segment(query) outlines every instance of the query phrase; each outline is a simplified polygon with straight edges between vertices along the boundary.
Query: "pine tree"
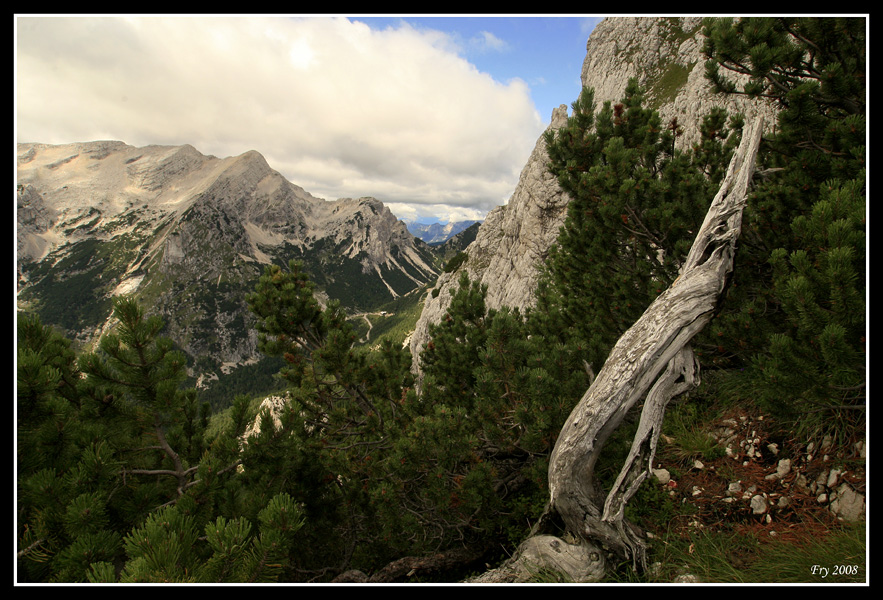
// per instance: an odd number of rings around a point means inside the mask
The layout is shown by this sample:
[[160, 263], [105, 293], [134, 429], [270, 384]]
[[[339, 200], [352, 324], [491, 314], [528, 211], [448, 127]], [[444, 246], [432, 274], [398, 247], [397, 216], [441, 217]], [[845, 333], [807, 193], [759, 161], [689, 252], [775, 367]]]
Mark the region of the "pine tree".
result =
[[80, 453], [73, 465], [56, 460], [51, 467], [22, 480], [21, 502], [32, 513], [23, 517], [24, 523], [38, 523], [40, 531], [46, 529], [58, 548], [47, 561], [50, 569], [39, 574], [42, 581], [84, 582], [97, 564], [114, 564], [124, 557], [124, 537], [139, 520], [160, 507], [187, 499], [194, 502], [187, 492], [200, 483], [197, 473], [206, 448], [202, 437], [208, 416], [207, 407], [198, 403], [195, 391], [181, 388], [186, 375], [183, 354], [173, 349], [171, 341], [158, 335], [164, 325], [158, 317], [147, 317], [131, 298], [114, 299], [114, 315], [119, 322], [114, 333], [102, 337], [98, 352], [83, 354], [76, 363], [79, 372], [86, 376], [78, 381], [78, 412], [72, 421], [84, 435]]
[[[157, 317], [146, 317], [140, 307], [128, 298], [115, 299], [116, 332], [101, 339], [99, 351], [76, 357], [67, 340], [26, 314], [19, 319], [18, 428], [18, 497], [19, 575], [21, 581], [61, 582], [170, 581], [206, 582], [275, 581], [284, 571], [303, 520], [302, 507], [286, 494], [247, 494], [241, 487], [250, 482], [232, 476], [240, 462], [239, 438], [247, 423], [247, 400], [238, 398], [229, 429], [211, 441], [204, 436], [207, 413], [192, 390], [183, 389], [184, 356], [159, 334], [163, 325]], [[254, 532], [252, 522], [261, 524]]]
[[440, 324], [431, 325], [429, 331], [430, 341], [420, 355], [420, 361], [427, 378], [426, 389], [444, 388], [447, 403], [471, 408], [474, 395], [475, 377], [473, 372], [475, 365], [479, 363], [479, 353], [486, 342], [487, 332], [487, 318], [492, 318], [494, 311], [488, 311], [485, 303], [486, 287], [477, 282], [470, 282], [464, 270], [458, 280], [459, 288], [453, 296], [449, 308]]
[[[733, 288], [713, 331], [722, 352], [736, 366], [747, 367], [758, 397], [780, 414], [797, 420], [800, 426], [818, 433], [849, 433], [862, 425], [865, 390], [866, 202], [865, 198], [866, 20], [859, 18], [747, 18], [707, 20], [705, 27], [708, 78], [724, 93], [766, 98], [781, 107], [775, 134], [769, 137], [763, 155], [766, 176], [758, 182], [745, 214], [745, 243], [737, 259]], [[730, 73], [748, 76], [748, 82], [737, 84]]]
[[635, 79], [630, 81], [620, 104], [606, 103], [596, 115], [592, 89], [583, 90], [565, 127], [545, 135], [551, 170], [571, 199], [566, 220], [547, 264], [547, 270], [538, 292], [538, 311], [561, 319], [559, 328], [588, 345], [587, 361], [599, 370], [613, 344], [658, 294], [675, 280], [682, 261], [712, 199], [729, 154], [740, 136], [741, 120], [733, 119], [726, 127], [726, 114], [717, 110], [703, 121], [701, 144], [691, 151], [677, 151], [674, 142], [683, 129], [676, 121], [663, 125], [657, 112], [642, 106], [643, 95]]
[[[77, 446], [66, 443], [65, 432], [68, 426], [75, 427], [81, 401], [78, 386], [79, 374], [74, 353], [70, 347], [70, 342], [49, 327], [44, 327], [37, 316], [24, 314], [19, 316], [17, 324], [18, 345], [17, 352], [17, 394], [18, 466], [19, 472], [33, 472], [45, 467], [68, 464], [71, 460], [63, 454], [70, 451], [77, 452]], [[73, 440], [72, 431], [68, 429], [69, 439]]]
[[17, 436], [17, 511], [19, 544], [18, 563], [18, 581], [83, 582], [90, 561], [113, 560], [120, 555], [122, 539], [115, 529], [120, 520], [119, 509], [121, 497], [118, 481], [119, 461], [112, 447], [116, 434], [111, 425], [113, 409], [104, 398], [96, 400], [83, 392], [76, 358], [69, 341], [31, 315], [20, 315], [18, 321]]
[[[150, 514], [144, 523], [127, 535], [124, 541], [128, 559], [118, 580], [122, 583], [260, 583], [277, 581], [281, 574], [296, 533], [304, 524], [301, 510], [287, 494], [275, 495], [258, 516], [259, 530], [254, 533], [252, 523], [246, 518], [227, 519], [222, 516], [206, 525], [201, 536], [196, 519], [183, 513], [178, 506], [166, 506]], [[108, 583], [117, 581], [114, 566], [107, 562], [94, 562], [89, 567], [87, 578], [91, 583]]]
[[[459, 536], [471, 541], [477, 549], [491, 546], [500, 538], [516, 544], [526, 535], [525, 524], [538, 518], [547, 496], [546, 481], [547, 457], [570, 410], [588, 385], [591, 377], [582, 364], [579, 349], [532, 332], [530, 320], [517, 310], [487, 308], [485, 302], [486, 287], [471, 281], [464, 272], [444, 318], [429, 330], [431, 339], [420, 357], [424, 375], [420, 396], [409, 399], [409, 426], [396, 450], [403, 463], [396, 471], [403, 482], [415, 482], [401, 500], [411, 509], [405, 518], [431, 535], [430, 543], [452, 544]], [[429, 471], [431, 477], [419, 477]]]
[[125, 296], [114, 300], [114, 316], [119, 322], [116, 332], [103, 336], [99, 343], [100, 352], [83, 355], [80, 360], [80, 368], [87, 376], [89, 385], [116, 399], [139, 429], [138, 435], [143, 439], [142, 456], [122, 473], [126, 476], [163, 477], [164, 484], [157, 483], [156, 488], [158, 504], [176, 502], [194, 483], [199, 460], [205, 448], [201, 439], [208, 420], [208, 405], [199, 405], [195, 390], [181, 388], [186, 376], [186, 361], [183, 353], [174, 349], [172, 341], [159, 335], [163, 327], [163, 321], [158, 316], [147, 316], [135, 301]]
[[[350, 419], [358, 419], [347, 425], [363, 430], [382, 427], [383, 411], [374, 406], [365, 388], [366, 370], [371, 370], [364, 355], [353, 348], [355, 336], [338, 302], [332, 301], [323, 309], [313, 295], [314, 286], [297, 261], [291, 261], [287, 274], [277, 265], [269, 266], [256, 287], [256, 292], [247, 298], [251, 311], [259, 318], [260, 350], [271, 356], [283, 356], [287, 364], [279, 374], [294, 387], [306, 390], [316, 398], [317, 410], [313, 425], [322, 428], [334, 428], [327, 420], [331, 415], [348, 413]], [[350, 405], [357, 407], [357, 412], [348, 412]]]
[[320, 569], [341, 561], [346, 563], [357, 547], [374, 567], [383, 554], [384, 525], [377, 520], [372, 494], [383, 496], [383, 482], [389, 475], [383, 470], [384, 458], [401, 433], [403, 390], [412, 385], [406, 351], [385, 345], [380, 352], [371, 353], [355, 348], [355, 335], [338, 303], [332, 301], [323, 309], [313, 295], [314, 286], [297, 261], [291, 261], [287, 272], [277, 265], [268, 266], [247, 302], [258, 319], [259, 346], [267, 355], [284, 357], [286, 365], [278, 375], [287, 382], [289, 402], [278, 428], [262, 423], [260, 435], [250, 438], [242, 457], [247, 490], [264, 495], [277, 492], [288, 492], [303, 506], [308, 524], [300, 534], [301, 546], [311, 549], [296, 556], [299, 570]]
[[288, 383], [289, 404], [275, 427], [266, 414], [259, 434], [249, 438], [242, 454], [242, 493], [250, 498], [245, 504], [255, 506], [269, 494], [286, 492], [303, 505], [307, 523], [297, 535], [299, 549], [291, 564], [303, 573], [328, 568], [329, 564], [371, 571], [403, 556], [426, 556], [466, 544], [480, 554], [502, 536], [515, 542], [524, 536], [527, 521], [537, 518], [545, 498], [545, 461], [563, 422], [590, 377], [574, 351], [557, 341], [549, 343], [542, 335], [531, 335], [524, 317], [517, 311], [486, 309], [484, 287], [463, 276], [445, 319], [431, 330], [431, 340], [421, 357], [425, 375], [418, 391], [411, 373], [408, 353], [387, 345], [367, 355], [355, 349], [352, 333], [335, 304], [322, 308], [312, 297], [312, 284], [296, 262], [286, 271], [271, 265], [248, 302], [258, 317], [263, 351], [284, 355], [289, 366], [280, 373]]

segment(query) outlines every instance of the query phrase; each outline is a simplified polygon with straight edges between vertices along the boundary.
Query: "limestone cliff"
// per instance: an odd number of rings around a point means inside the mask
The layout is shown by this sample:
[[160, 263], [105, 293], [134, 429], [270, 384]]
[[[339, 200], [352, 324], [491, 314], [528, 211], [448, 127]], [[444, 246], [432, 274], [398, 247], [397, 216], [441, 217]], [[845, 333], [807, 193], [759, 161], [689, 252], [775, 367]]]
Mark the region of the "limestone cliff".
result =
[[770, 129], [775, 122], [774, 111], [771, 107], [746, 98], [724, 97], [712, 93], [704, 74], [705, 58], [703, 54], [702, 17], [619, 17], [604, 19], [593, 31], [587, 43], [587, 54], [582, 66], [581, 79], [583, 86], [593, 88], [598, 107], [605, 101], [619, 101], [630, 78], [636, 78], [647, 94], [646, 103], [660, 112], [663, 122], [676, 118], [685, 130], [678, 144], [684, 148], [698, 140], [701, 118], [716, 106], [725, 106], [730, 112], [741, 112], [749, 119], [759, 111], [771, 117], [764, 120]]
[[[702, 52], [701, 18], [660, 18], [618, 17], [602, 20], [590, 35], [581, 75], [582, 85], [595, 89], [595, 100], [599, 108], [607, 101], [616, 102], [623, 96], [629, 78], [636, 77], [646, 90], [647, 104], [659, 110], [664, 122], [676, 116], [685, 133], [678, 144], [689, 144], [698, 139], [701, 117], [716, 105], [750, 117], [760, 110], [769, 115], [767, 124], [775, 123], [772, 108], [742, 99], [725, 99], [712, 93], [704, 77], [704, 59]], [[548, 171], [548, 157], [542, 135], [522, 172], [514, 193], [507, 204], [493, 210], [481, 226], [475, 241], [467, 248], [468, 259], [461, 265], [472, 279], [488, 285], [487, 304], [492, 308], [507, 306], [523, 309], [532, 305], [539, 270], [564, 221], [569, 199]], [[441, 275], [436, 286], [439, 293], [429, 296], [411, 339], [411, 352], [416, 358], [428, 339], [428, 328], [445, 314], [459, 278], [459, 271]], [[567, 117], [567, 106], [563, 105], [553, 112], [550, 128], [562, 127]]]
[[[440, 321], [450, 303], [451, 295], [456, 291], [461, 269], [465, 269], [471, 280], [480, 281], [488, 286], [487, 304], [495, 308], [503, 305], [523, 307], [530, 303], [538, 274], [537, 265], [542, 263], [556, 238], [566, 212], [566, 206], [569, 200], [546, 167], [548, 160], [544, 140], [541, 136], [521, 174], [515, 191], [508, 204], [492, 210], [480, 226], [475, 240], [467, 248], [468, 259], [461, 268], [450, 273], [441, 274], [435, 288], [440, 292], [428, 295], [421, 316], [411, 337], [411, 356], [416, 356], [428, 340], [429, 325]], [[550, 128], [561, 127], [566, 121], [566, 106], [562, 105], [554, 111]]]

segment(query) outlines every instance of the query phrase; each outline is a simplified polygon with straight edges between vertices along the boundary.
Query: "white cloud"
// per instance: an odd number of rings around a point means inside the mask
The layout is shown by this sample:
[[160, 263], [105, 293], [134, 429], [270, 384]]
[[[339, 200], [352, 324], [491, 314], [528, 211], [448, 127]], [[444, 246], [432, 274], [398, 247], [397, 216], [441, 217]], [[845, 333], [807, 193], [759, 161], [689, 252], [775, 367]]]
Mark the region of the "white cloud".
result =
[[[17, 140], [59, 143], [97, 139], [120, 139], [132, 145], [189, 143], [204, 153], [227, 157], [256, 149], [282, 174], [315, 195], [329, 199], [370, 195], [390, 204], [448, 205], [461, 212], [485, 211], [506, 201], [514, 189], [518, 175], [543, 128], [524, 81], [497, 82], [457, 55], [454, 39], [440, 32], [414, 29], [407, 25], [378, 31], [343, 18], [149, 17], [20, 17], [17, 21]], [[501, 41], [487, 33], [483, 42], [490, 47], [499, 47]]]
[[386, 206], [401, 220], [408, 222], [414, 222], [427, 215], [434, 215], [432, 216], [445, 215], [440, 221], [447, 222], [454, 222], [472, 220], [484, 220], [486, 213], [485, 211], [469, 207], [445, 205], [441, 204], [416, 206], [412, 204], [390, 203]]
[[490, 32], [482, 31], [477, 38], [477, 42], [480, 47], [498, 52], [505, 51], [508, 47], [507, 43]]

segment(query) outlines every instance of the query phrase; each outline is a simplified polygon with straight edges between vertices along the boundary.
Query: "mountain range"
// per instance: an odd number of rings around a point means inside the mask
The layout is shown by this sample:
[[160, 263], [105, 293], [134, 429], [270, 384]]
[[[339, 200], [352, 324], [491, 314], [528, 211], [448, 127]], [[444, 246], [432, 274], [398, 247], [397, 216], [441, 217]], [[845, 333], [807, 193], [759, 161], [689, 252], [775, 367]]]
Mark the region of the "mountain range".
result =
[[473, 225], [482, 223], [480, 220], [466, 220], [464, 221], [449, 222], [445, 224], [439, 223], [411, 223], [407, 224], [408, 231], [418, 238], [430, 244], [438, 244], [446, 242], [452, 237]]
[[89, 346], [111, 325], [112, 297], [129, 293], [166, 321], [166, 333], [190, 356], [193, 375], [200, 382], [212, 381], [237, 368], [260, 361], [254, 324], [244, 302], [266, 265], [300, 259], [316, 285], [320, 301], [337, 300], [351, 313], [371, 311], [392, 300], [407, 296], [433, 282], [440, 271], [443, 253], [418, 239], [379, 200], [369, 197], [328, 201], [315, 197], [282, 177], [256, 151], [225, 159], [204, 155], [190, 145], [133, 147], [114, 140], [59, 145], [19, 144], [17, 174], [17, 267], [19, 307], [34, 309], [45, 323], [54, 325], [80, 345]]

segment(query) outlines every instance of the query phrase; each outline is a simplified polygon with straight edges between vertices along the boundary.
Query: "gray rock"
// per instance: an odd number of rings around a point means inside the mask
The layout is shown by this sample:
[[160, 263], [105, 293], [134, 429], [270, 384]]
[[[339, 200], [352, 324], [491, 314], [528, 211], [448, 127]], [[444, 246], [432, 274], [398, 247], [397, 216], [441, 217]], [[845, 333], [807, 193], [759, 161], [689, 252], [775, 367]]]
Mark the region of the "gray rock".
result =
[[828, 472], [828, 476], [825, 482], [825, 486], [832, 489], [835, 487], [840, 477], [841, 473], [840, 469], [832, 469]]
[[653, 469], [652, 472], [660, 484], [664, 485], [668, 484], [671, 479], [671, 476], [669, 471], [665, 469]]
[[854, 444], [854, 449], [856, 456], [862, 459], [866, 458], [866, 444], [864, 440], [860, 440]]
[[763, 514], [767, 512], [769, 505], [767, 499], [763, 496], [758, 494], [752, 497], [750, 501], [750, 507], [753, 514]]
[[855, 522], [863, 519], [866, 511], [864, 496], [853, 489], [849, 484], [844, 482], [834, 491], [830, 494], [830, 510], [838, 517], [846, 521]]
[[790, 459], [782, 459], [777, 463], [777, 467], [776, 474], [779, 479], [782, 479], [788, 475], [791, 471], [791, 466], [792, 464]]
[[[772, 107], [739, 98], [722, 98], [713, 94], [704, 77], [704, 58], [702, 54], [701, 18], [614, 17], [605, 19], [595, 27], [587, 42], [587, 51], [581, 72], [582, 85], [595, 89], [595, 100], [599, 110], [604, 101], [620, 101], [630, 77], [636, 77], [647, 90], [648, 104], [657, 105], [664, 122], [676, 117], [685, 132], [678, 142], [682, 148], [698, 139], [701, 117], [717, 105], [742, 112], [749, 120], [761, 111], [770, 116], [764, 120], [770, 128], [776, 124]], [[515, 191], [507, 204], [491, 211], [479, 230], [477, 238], [467, 249], [468, 259], [461, 267], [471, 279], [487, 285], [487, 306], [495, 309], [503, 305], [524, 310], [533, 305], [538, 274], [565, 218], [569, 199], [548, 171], [548, 156], [541, 136], [522, 173]], [[459, 272], [441, 275], [436, 286], [439, 294], [428, 297], [410, 342], [415, 372], [419, 372], [419, 354], [427, 342], [429, 325], [440, 321], [449, 306], [452, 293], [456, 291]], [[557, 129], [565, 123], [568, 105], [563, 104], [553, 112], [549, 129]], [[561, 99], [571, 103], [575, 98]]]
[[[702, 17], [661, 18], [657, 17], [614, 17], [605, 19], [596, 26], [587, 43], [587, 53], [583, 63], [581, 77], [584, 86], [594, 88], [599, 107], [604, 100], [619, 101], [630, 78], [636, 78], [645, 90], [648, 104], [657, 106], [664, 123], [676, 118], [684, 130], [680, 145], [686, 147], [698, 140], [700, 119], [714, 107], [722, 105], [722, 99], [713, 93], [704, 75], [703, 37], [701, 31]], [[748, 119], [757, 114], [758, 105], [755, 101], [741, 98], [726, 98], [727, 109], [743, 112]], [[775, 115], [771, 107], [760, 107], [766, 114]], [[765, 119], [771, 128], [776, 121], [772, 119]]]
[[[534, 293], [540, 267], [545, 260], [563, 222], [569, 197], [560, 189], [555, 178], [547, 169], [548, 160], [544, 139], [540, 136], [508, 204], [497, 208], [490, 212], [480, 227], [475, 240], [466, 250], [468, 257], [458, 270], [440, 275], [436, 287], [440, 293], [428, 295], [411, 339], [411, 355], [417, 358], [428, 340], [428, 325], [438, 323], [444, 315], [457, 288], [461, 271], [465, 270], [471, 280], [487, 285], [486, 305], [490, 308], [506, 306], [524, 309], [534, 303]], [[550, 129], [560, 128], [566, 121], [566, 106], [562, 105], [553, 112]], [[419, 363], [415, 360], [415, 368], [419, 370]]]

